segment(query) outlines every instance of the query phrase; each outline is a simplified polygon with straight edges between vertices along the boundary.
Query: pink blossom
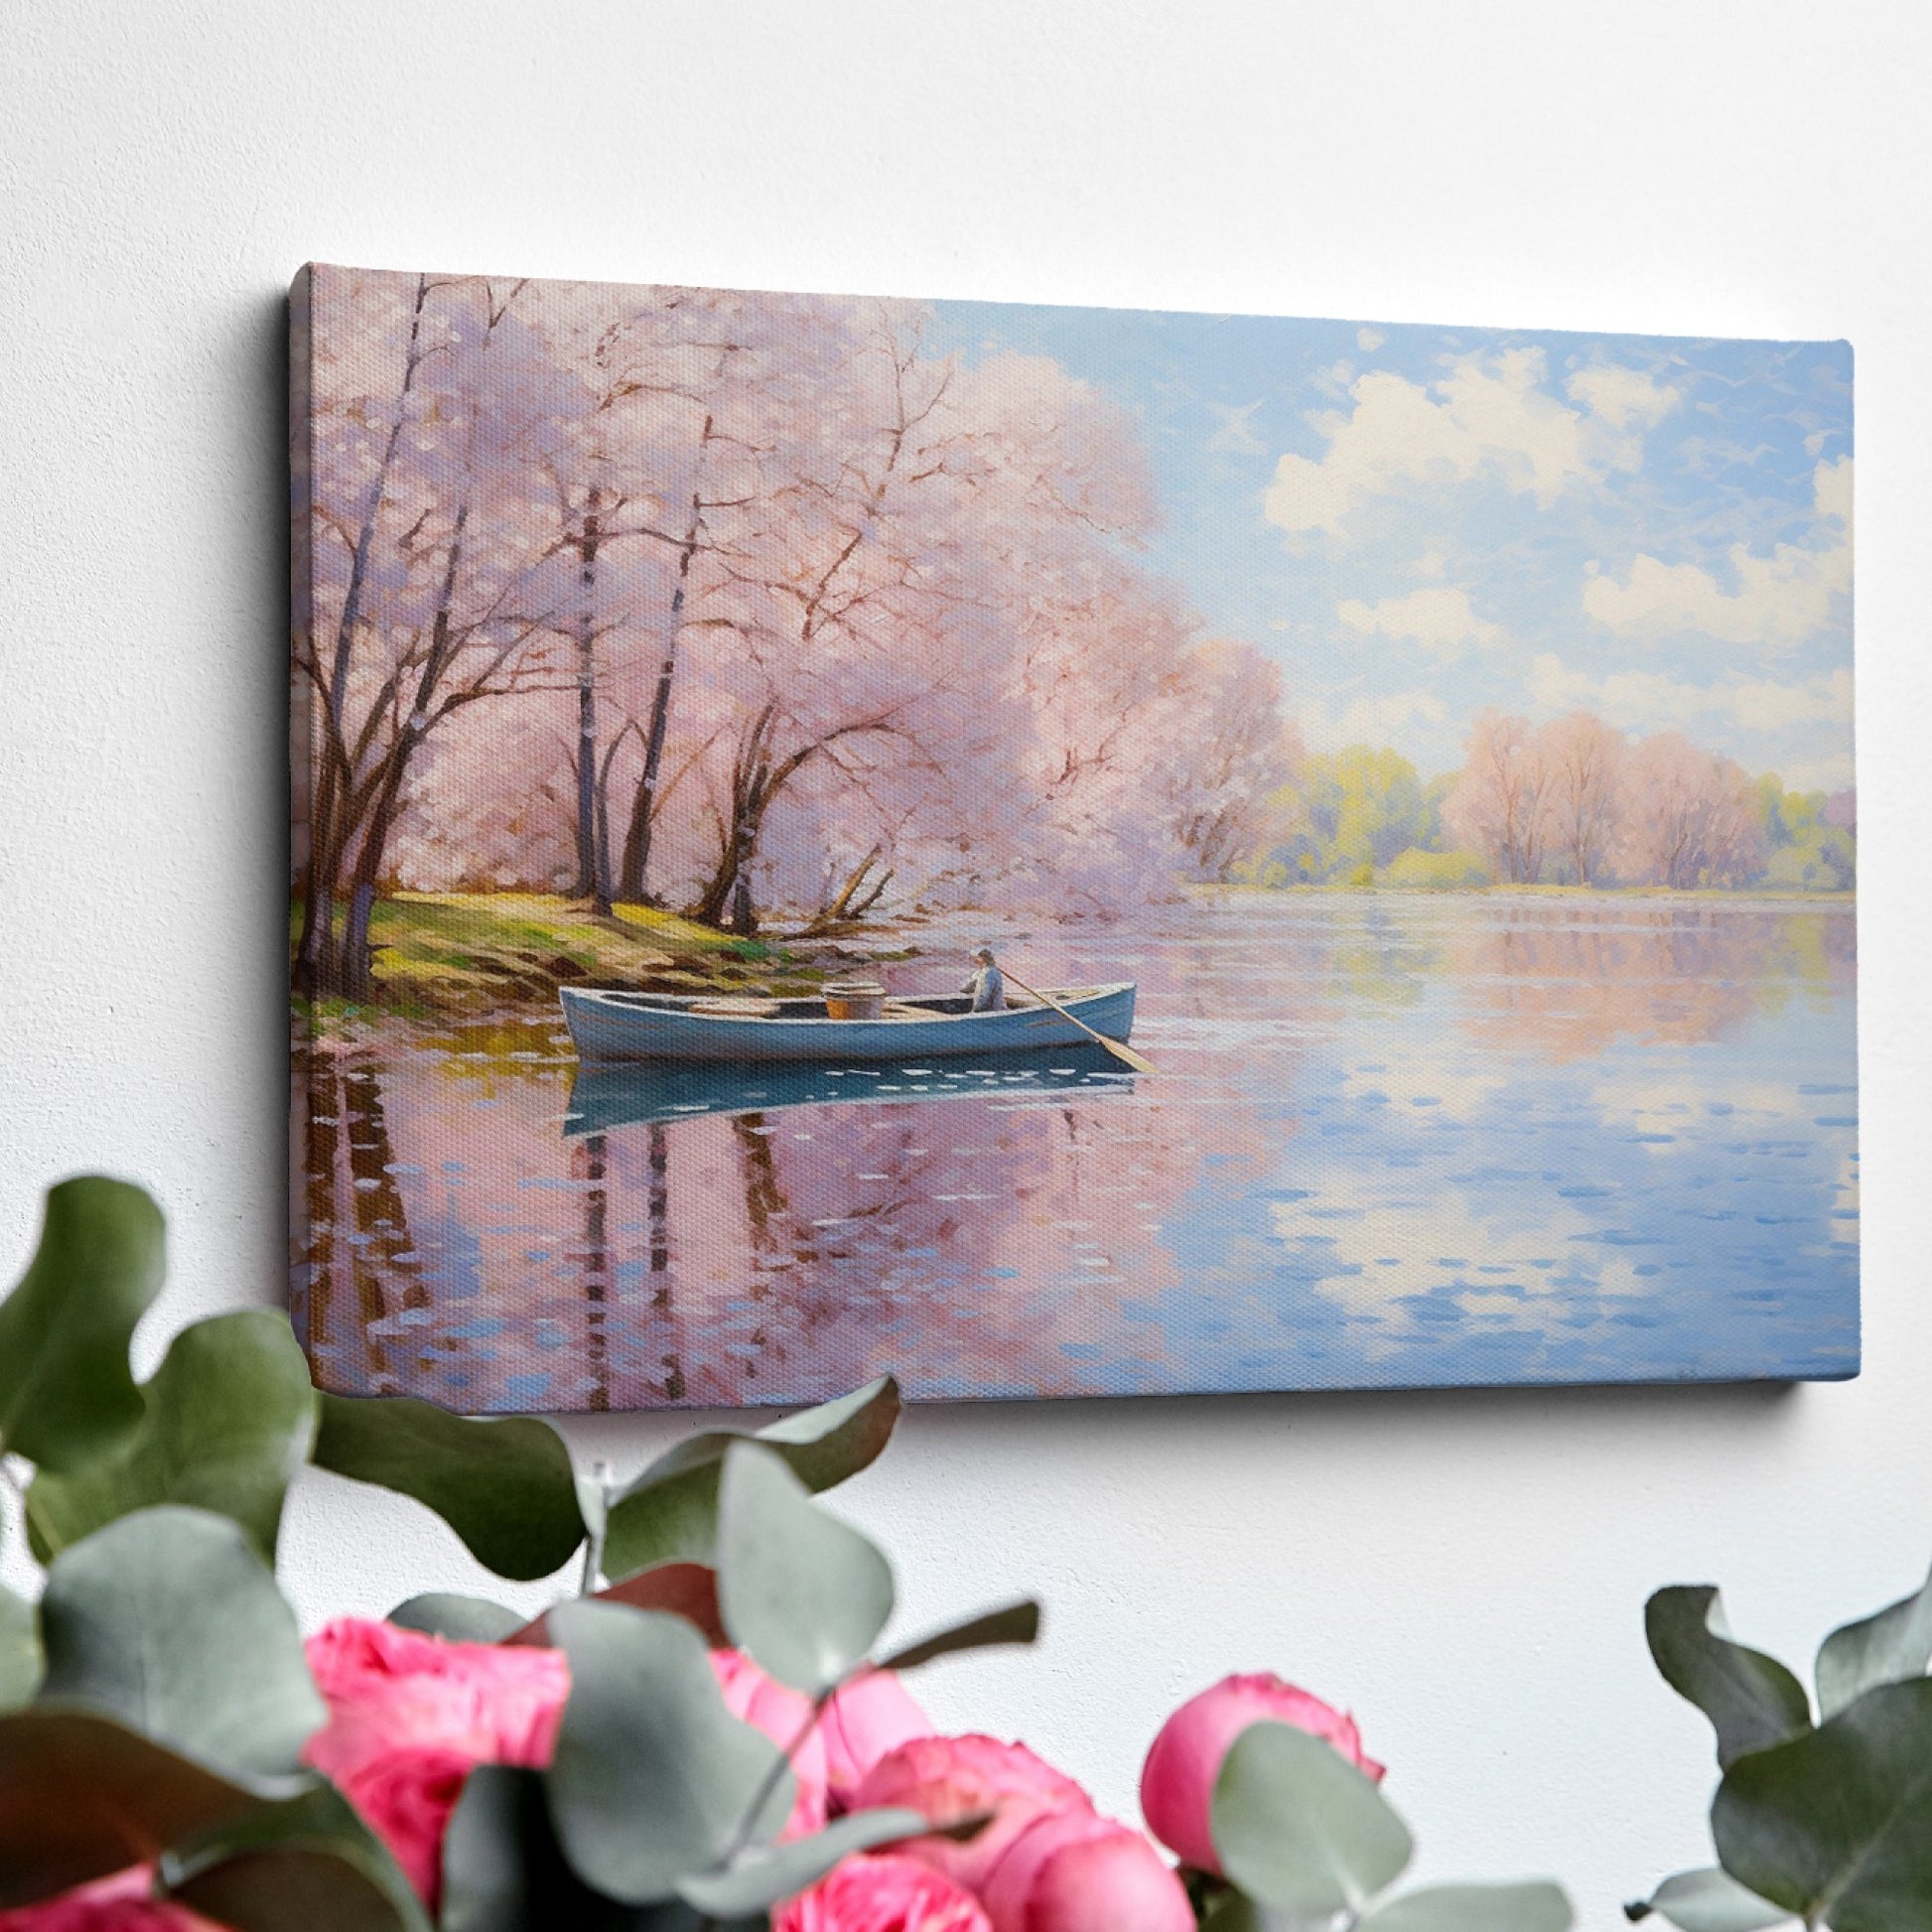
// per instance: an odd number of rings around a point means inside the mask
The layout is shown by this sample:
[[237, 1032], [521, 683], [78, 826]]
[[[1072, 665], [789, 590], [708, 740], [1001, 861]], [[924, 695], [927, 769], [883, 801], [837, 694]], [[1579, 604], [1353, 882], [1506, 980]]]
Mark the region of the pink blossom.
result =
[[355, 1811], [387, 1846], [418, 1894], [433, 1904], [440, 1895], [443, 1839], [475, 1760], [463, 1752], [434, 1744], [422, 1746], [401, 1745], [373, 1757], [335, 1780]]
[[153, 1867], [141, 1864], [38, 1902], [0, 1913], [0, 1932], [220, 1932], [216, 1924], [181, 1904], [152, 1896]]
[[1194, 1912], [1175, 1873], [1141, 1834], [1112, 1820], [1067, 1811], [1041, 1814], [1010, 1845], [981, 1894], [994, 1932], [1114, 1932], [1130, 1927], [1136, 1932], [1193, 1932]]
[[988, 1918], [971, 1894], [922, 1862], [896, 1854], [849, 1857], [820, 1882], [779, 1908], [773, 1919], [773, 1932], [992, 1932]]
[[1066, 1811], [1092, 1817], [1092, 1803], [1081, 1787], [1022, 1745], [971, 1733], [956, 1737], [932, 1736], [910, 1740], [888, 1753], [863, 1779], [854, 1795], [853, 1808], [901, 1807], [917, 1811], [936, 1827], [986, 1811], [994, 1814], [992, 1822], [965, 1843], [936, 1836], [910, 1841], [903, 1850], [983, 1898], [994, 1869], [1018, 1836], [1043, 1814]]
[[827, 1749], [817, 1727], [811, 1725], [812, 1704], [805, 1696], [771, 1678], [750, 1658], [732, 1648], [711, 1651], [711, 1664], [728, 1708], [737, 1717], [759, 1729], [782, 1751], [790, 1753], [797, 1798], [779, 1838], [789, 1840], [820, 1830], [827, 1820]]
[[931, 1723], [893, 1672], [871, 1670], [837, 1690], [821, 1712], [819, 1729], [824, 1740], [829, 1796], [835, 1810], [850, 1810], [862, 1780], [883, 1757], [902, 1743], [935, 1734]]
[[1362, 1752], [1359, 1733], [1352, 1718], [1271, 1673], [1231, 1676], [1180, 1706], [1164, 1725], [1146, 1759], [1141, 1786], [1142, 1809], [1153, 1832], [1187, 1863], [1209, 1872], [1219, 1872], [1210, 1827], [1212, 1792], [1224, 1757], [1238, 1735], [1255, 1722], [1272, 1721], [1291, 1725], [1324, 1739], [1351, 1763], [1379, 1783], [1385, 1768]]
[[434, 1904], [439, 1886], [441, 1841], [467, 1773], [478, 1762], [543, 1767], [551, 1757], [569, 1687], [568, 1661], [558, 1650], [452, 1642], [385, 1623], [349, 1618], [329, 1624], [305, 1646], [311, 1672], [330, 1709], [329, 1723], [305, 1746], [304, 1759], [332, 1779], [384, 1841], [423, 1897]]

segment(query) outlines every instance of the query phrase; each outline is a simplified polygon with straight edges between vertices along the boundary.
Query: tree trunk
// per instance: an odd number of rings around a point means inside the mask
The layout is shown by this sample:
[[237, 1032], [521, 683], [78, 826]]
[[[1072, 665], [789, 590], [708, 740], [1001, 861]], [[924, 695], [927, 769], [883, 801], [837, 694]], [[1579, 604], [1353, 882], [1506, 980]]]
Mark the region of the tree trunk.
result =
[[574, 897], [590, 898], [596, 913], [607, 914], [612, 910], [608, 875], [599, 850], [597, 798], [597, 726], [595, 676], [596, 560], [600, 541], [600, 490], [593, 485], [581, 532], [575, 544], [579, 554], [581, 599], [578, 625], [577, 873]]
[[[701, 528], [701, 502], [694, 487], [687, 530], [679, 552], [676, 576], [667, 617], [665, 643], [646, 729], [642, 770], [630, 813], [616, 897], [627, 903], [649, 904], [648, 866], [659, 778], [678, 654], [689, 574]], [[712, 435], [713, 419], [707, 414], [700, 440], [700, 458]]]
[[336, 978], [334, 907], [349, 829], [339, 825], [344, 795], [354, 777], [347, 765], [345, 713], [354, 634], [358, 625], [370, 554], [413, 384], [422, 359], [421, 326], [429, 285], [428, 276], [419, 276], [396, 411], [358, 528], [344, 605], [338, 621], [331, 678], [326, 692], [327, 735], [317, 788], [311, 804], [309, 876], [305, 893], [304, 919], [297, 951], [297, 986], [311, 996]]

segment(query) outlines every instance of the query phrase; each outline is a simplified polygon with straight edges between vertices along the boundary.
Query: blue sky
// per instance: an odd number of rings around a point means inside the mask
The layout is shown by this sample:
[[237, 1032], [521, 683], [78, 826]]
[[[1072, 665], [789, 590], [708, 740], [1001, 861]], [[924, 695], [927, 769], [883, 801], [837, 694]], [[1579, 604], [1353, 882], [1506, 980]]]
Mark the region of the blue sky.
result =
[[1049, 356], [1122, 403], [1142, 425], [1165, 514], [1150, 561], [1179, 582], [1213, 632], [1249, 638], [1281, 662], [1291, 702], [1312, 749], [1362, 742], [1396, 746], [1429, 773], [1453, 767], [1473, 714], [1491, 704], [1539, 719], [1586, 706], [1635, 734], [1669, 727], [1804, 789], [1852, 782], [1851, 591], [1852, 356], [1848, 345], [1703, 341], [946, 302], [937, 305], [933, 344], [977, 356], [1008, 350]]

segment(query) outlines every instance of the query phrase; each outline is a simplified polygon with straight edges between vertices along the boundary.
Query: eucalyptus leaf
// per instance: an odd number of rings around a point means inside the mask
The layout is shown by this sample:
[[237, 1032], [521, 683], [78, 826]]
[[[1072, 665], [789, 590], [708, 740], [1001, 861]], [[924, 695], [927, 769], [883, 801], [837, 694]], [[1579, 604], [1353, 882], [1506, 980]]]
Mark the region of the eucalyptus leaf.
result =
[[533, 1932], [533, 1928], [569, 1928], [569, 1932], [765, 1932], [765, 1917], [725, 1925], [678, 1900], [643, 1906], [622, 1905], [590, 1889], [571, 1871], [552, 1831], [541, 1773], [487, 1764], [472, 1771], [444, 1839], [441, 1932]]
[[160, 1860], [159, 1876], [165, 1894], [239, 1932], [432, 1932], [430, 1920], [395, 1860], [333, 1786], [320, 1782], [311, 1790], [173, 1848]]
[[1368, 1910], [1358, 1922], [1359, 1932], [1568, 1932], [1575, 1916], [1563, 1887], [1549, 1881], [1534, 1880], [1497, 1884], [1452, 1883], [1421, 1888]]
[[114, 1721], [84, 1711], [38, 1706], [0, 1716], [0, 1910], [34, 1901], [156, 1857], [167, 1846], [194, 1834], [236, 1824], [262, 1808], [263, 1799]]
[[109, 1177], [90, 1175], [66, 1180], [48, 1190], [39, 1248], [23, 1279], [0, 1307], [0, 1450], [21, 1453], [43, 1468], [71, 1469], [112, 1449], [136, 1429], [143, 1404], [129, 1368], [128, 1347], [134, 1328], [161, 1287], [165, 1265], [164, 1225], [159, 1209], [143, 1189]]
[[1293, 1932], [1289, 1920], [1271, 1913], [1239, 1891], [1230, 1890], [1214, 1900], [1207, 1908], [1201, 1922], [1201, 1932]]
[[351, 1398], [321, 1394], [321, 1419], [314, 1453], [317, 1465], [408, 1495], [440, 1514], [478, 1560], [497, 1575], [522, 1582], [549, 1576], [565, 1564], [586, 1537], [569, 1450], [553, 1429], [534, 1418], [469, 1421], [412, 1398]]
[[309, 1371], [285, 1315], [262, 1309], [231, 1312], [195, 1323], [177, 1334], [160, 1369], [142, 1391], [143, 1413], [139, 1427], [119, 1449], [67, 1472], [42, 1470], [29, 1490], [29, 1523], [36, 1554], [43, 1562], [119, 1516], [167, 1501], [226, 1514], [246, 1531], [258, 1552], [272, 1565], [286, 1488], [307, 1461], [315, 1433], [315, 1399]]
[[976, 1649], [1013, 1645], [1032, 1645], [1037, 1638], [1041, 1614], [1037, 1602], [1028, 1599], [988, 1612], [900, 1648], [877, 1662], [880, 1670], [906, 1671], [947, 1655]]
[[594, 1889], [628, 1905], [671, 1899], [681, 1879], [721, 1865], [741, 1845], [775, 1835], [792, 1808], [794, 1781], [771, 1742], [725, 1708], [702, 1635], [679, 1616], [587, 1600], [564, 1603], [549, 1612], [550, 1633], [569, 1659], [572, 1686], [547, 1782], [552, 1823], [572, 1869]]
[[1406, 1867], [1414, 1848], [1409, 1832], [1369, 1779], [1324, 1741], [1293, 1726], [1264, 1720], [1240, 1732], [1223, 1761], [1212, 1796], [1211, 1833], [1223, 1871], [1232, 1882], [1266, 1906], [1301, 1916], [1359, 1910]]
[[1745, 1886], [1810, 1923], [1827, 1922], [1835, 1932], [1898, 1932], [1898, 1927], [1932, 1925], [1932, 1678], [1878, 1686], [1813, 1732], [1738, 1759], [1725, 1773], [1712, 1808], [1712, 1831], [1724, 1868]]
[[736, 1432], [710, 1432], [681, 1442], [610, 1500], [604, 1569], [615, 1578], [674, 1560], [711, 1565], [715, 1556], [719, 1482], [725, 1455], [735, 1443], [753, 1440], [771, 1448], [814, 1494], [833, 1487], [869, 1465], [887, 1446], [901, 1405], [897, 1383], [890, 1375], [846, 1396], [784, 1418], [748, 1437]]
[[1288, 1919], [1263, 1909], [1241, 1891], [1227, 1891], [1210, 1904], [1201, 1921], [1201, 1932], [1291, 1932]]
[[1810, 1703], [1804, 1687], [1781, 1662], [1732, 1641], [1725, 1627], [1719, 1590], [1711, 1585], [1660, 1588], [1648, 1601], [1645, 1611], [1646, 1634], [1657, 1668], [1674, 1689], [1705, 1713], [1716, 1730], [1719, 1764], [1725, 1768], [1745, 1753], [1765, 1749], [1811, 1728]]
[[[720, 1618], [716, 1573], [708, 1567], [689, 1563], [666, 1563], [644, 1571], [595, 1592], [590, 1600], [673, 1613], [692, 1623], [713, 1647], [727, 1647], [730, 1641]], [[547, 1611], [502, 1640], [518, 1644], [548, 1645], [551, 1641]]]
[[1655, 1913], [1683, 1932], [1762, 1932], [1766, 1928], [1790, 1923], [1791, 1913], [1757, 1895], [1721, 1868], [1709, 1866], [1676, 1874], [1662, 1882], [1648, 1899], [1625, 1907], [1626, 1917], [1635, 1922]]
[[528, 1626], [523, 1613], [487, 1599], [459, 1593], [429, 1592], [413, 1596], [392, 1609], [385, 1620], [398, 1626], [455, 1641], [499, 1644]]
[[310, 1677], [293, 1615], [240, 1529], [225, 1517], [170, 1504], [125, 1516], [61, 1554], [50, 1569], [40, 1610], [47, 1669], [41, 1696], [93, 1709], [209, 1767], [238, 1779], [271, 1778], [297, 1771], [301, 1746], [328, 1715]]
[[44, 1665], [36, 1606], [0, 1585], [0, 1713], [27, 1703], [34, 1696], [41, 1680]]
[[1932, 1578], [1931, 1574], [1918, 1591], [1869, 1617], [1835, 1630], [1824, 1642], [1817, 1658], [1816, 1675], [1822, 1717], [1830, 1719], [1878, 1684], [1923, 1677], [1932, 1658]]
[[924, 1834], [929, 1828], [922, 1814], [907, 1810], [885, 1809], [856, 1812], [838, 1819], [819, 1832], [784, 1844], [749, 1847], [720, 1871], [684, 1878], [677, 1889], [686, 1901], [712, 1917], [743, 1916], [765, 1909], [813, 1884], [848, 1855]]
[[719, 1600], [725, 1626], [736, 1644], [778, 1680], [815, 1698], [829, 1692], [866, 1656], [891, 1615], [895, 1590], [888, 1561], [867, 1539], [817, 1506], [798, 1476], [769, 1449], [742, 1442], [729, 1449], [721, 1482], [719, 1536]]

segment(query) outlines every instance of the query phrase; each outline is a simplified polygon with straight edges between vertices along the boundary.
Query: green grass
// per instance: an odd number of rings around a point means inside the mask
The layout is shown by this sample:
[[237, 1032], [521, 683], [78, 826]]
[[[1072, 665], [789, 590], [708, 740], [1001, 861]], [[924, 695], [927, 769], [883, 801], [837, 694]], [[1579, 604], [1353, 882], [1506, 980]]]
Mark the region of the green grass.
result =
[[526, 894], [398, 894], [376, 901], [371, 920], [377, 1004], [387, 1010], [444, 1012], [524, 1002], [549, 1004], [559, 985], [572, 982], [617, 983], [662, 991], [738, 989], [807, 990], [818, 974], [778, 946], [727, 934], [667, 912], [624, 905], [606, 917], [562, 897]]

